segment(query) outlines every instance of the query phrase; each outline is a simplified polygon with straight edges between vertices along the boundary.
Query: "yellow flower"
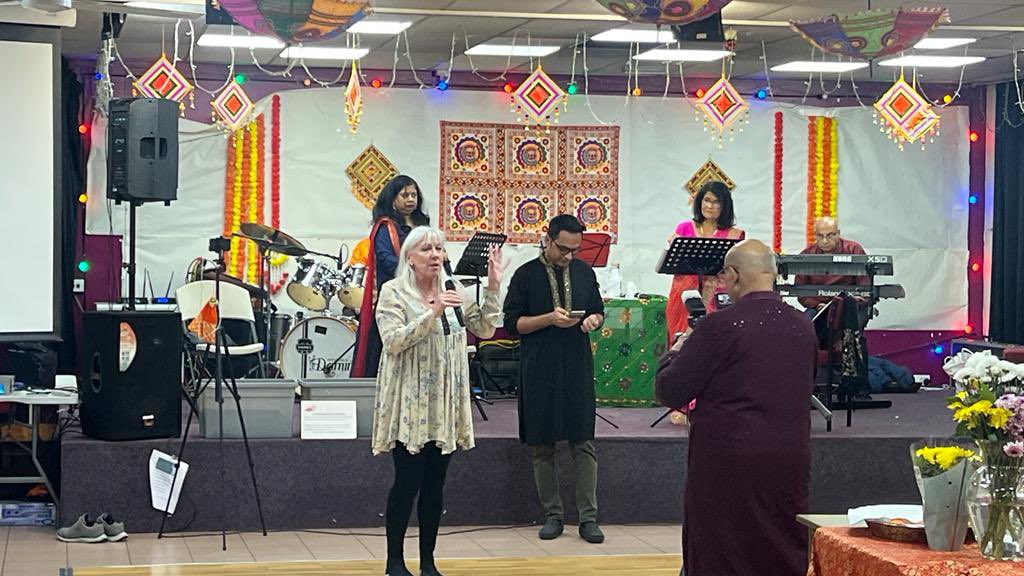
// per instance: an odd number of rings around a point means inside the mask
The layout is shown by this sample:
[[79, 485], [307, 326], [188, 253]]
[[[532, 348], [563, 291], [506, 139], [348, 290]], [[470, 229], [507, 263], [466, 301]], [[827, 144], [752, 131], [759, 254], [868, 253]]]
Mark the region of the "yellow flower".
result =
[[1012, 414], [1008, 409], [996, 407], [998, 408], [991, 408], [987, 413], [989, 418], [989, 422], [992, 427], [996, 429], [1001, 429], [1005, 427]]
[[922, 448], [917, 451], [916, 455], [922, 458], [925, 462], [939, 466], [941, 470], [945, 471], [950, 469], [956, 465], [961, 459], [969, 459], [974, 457], [975, 453], [971, 451], [958, 446]]
[[955, 394], [955, 397], [959, 399], [962, 402], [967, 400], [967, 392], [968, 391], [964, 390]]

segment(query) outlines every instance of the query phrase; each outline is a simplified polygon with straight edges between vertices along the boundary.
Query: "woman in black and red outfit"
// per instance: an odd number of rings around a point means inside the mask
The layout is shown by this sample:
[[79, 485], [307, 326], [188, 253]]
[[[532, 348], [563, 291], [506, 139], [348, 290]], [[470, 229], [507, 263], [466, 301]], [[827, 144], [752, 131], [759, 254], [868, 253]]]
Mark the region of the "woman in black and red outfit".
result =
[[352, 377], [376, 377], [382, 349], [381, 339], [375, 319], [376, 297], [382, 285], [395, 277], [401, 245], [412, 228], [429, 224], [429, 218], [423, 210], [423, 196], [417, 183], [410, 176], [400, 175], [390, 181], [380, 193], [373, 209], [374, 223], [369, 237], [371, 241], [365, 280], [365, 290], [359, 316], [359, 326], [355, 360], [351, 373]]

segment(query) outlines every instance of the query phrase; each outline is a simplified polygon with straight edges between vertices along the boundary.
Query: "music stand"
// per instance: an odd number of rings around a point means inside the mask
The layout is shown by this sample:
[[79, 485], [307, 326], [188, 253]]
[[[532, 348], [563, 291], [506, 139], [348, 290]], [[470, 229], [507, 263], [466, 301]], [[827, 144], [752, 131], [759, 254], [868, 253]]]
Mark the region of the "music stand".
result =
[[582, 243], [576, 257], [594, 268], [607, 266], [612, 240], [611, 235], [604, 233], [585, 233], [582, 234]]
[[[501, 247], [506, 241], [508, 236], [504, 234], [482, 232], [476, 232], [469, 241], [454, 269], [454, 275], [476, 277], [476, 301], [479, 307], [480, 299], [480, 287], [483, 282], [478, 279], [488, 276], [488, 264], [490, 252], [493, 246]], [[480, 402], [493, 406], [493, 402], [480, 395], [484, 391], [482, 381], [478, 383], [481, 393], [474, 392], [471, 387], [472, 402], [485, 422], [489, 419]], [[478, 374], [487, 373], [477, 360]], [[488, 378], [494, 381], [493, 377], [487, 374]]]
[[[667, 250], [663, 253], [656, 270], [658, 274], [679, 275], [698, 275], [698, 290], [702, 292], [705, 276], [717, 274], [723, 267], [726, 254], [740, 240], [734, 239], [691, 237], [676, 237]], [[671, 413], [674, 409], [670, 408], [649, 426], [653, 428]]]

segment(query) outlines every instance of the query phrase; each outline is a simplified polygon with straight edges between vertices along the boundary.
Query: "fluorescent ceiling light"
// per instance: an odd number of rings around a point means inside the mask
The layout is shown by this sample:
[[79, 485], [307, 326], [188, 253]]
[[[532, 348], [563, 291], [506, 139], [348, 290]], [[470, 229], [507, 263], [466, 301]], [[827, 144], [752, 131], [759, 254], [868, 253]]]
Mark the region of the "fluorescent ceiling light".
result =
[[667, 61], [694, 62], [710, 62], [719, 60], [733, 53], [726, 50], [671, 49], [670, 49], [653, 49], [634, 56], [635, 60], [658, 61], [663, 62]]
[[810, 73], [816, 72], [827, 73], [842, 73], [869, 67], [868, 63], [860, 62], [824, 61], [792, 61], [790, 62], [772, 67], [771, 70], [777, 72], [787, 72]]
[[265, 36], [260, 36], [241, 34], [236, 35], [221, 33], [204, 32], [197, 42], [198, 46], [207, 47], [257, 48], [275, 49], [279, 49], [285, 46], [283, 42], [276, 38]]
[[533, 57], [543, 57], [557, 52], [561, 46], [541, 45], [534, 45], [530, 46], [524, 45], [492, 44], [479, 44], [465, 51], [465, 54], [472, 56], [504, 56]]
[[675, 38], [672, 32], [667, 30], [635, 29], [618, 28], [616, 29], [608, 30], [592, 36], [591, 40], [599, 42], [648, 43], [667, 43], [674, 42]]
[[201, 4], [194, 4], [174, 3], [150, 1], [131, 1], [124, 4], [128, 7], [158, 11], [165, 11], [198, 14], [205, 14], [205, 7]]
[[413, 22], [403, 21], [362, 20], [360, 20], [345, 30], [349, 33], [376, 35], [396, 35], [410, 27]]
[[325, 60], [357, 60], [368, 54], [369, 49], [365, 48], [356, 48], [305, 46], [291, 46], [282, 51], [280, 57], [288, 59]]
[[974, 38], [925, 38], [918, 42], [914, 47], [918, 49], [929, 50], [937, 50], [946, 49], [973, 43], [978, 40]]
[[898, 66], [931, 68], [954, 68], [982, 62], [986, 58], [978, 56], [930, 56], [914, 55], [885, 60], [878, 63], [883, 66]]

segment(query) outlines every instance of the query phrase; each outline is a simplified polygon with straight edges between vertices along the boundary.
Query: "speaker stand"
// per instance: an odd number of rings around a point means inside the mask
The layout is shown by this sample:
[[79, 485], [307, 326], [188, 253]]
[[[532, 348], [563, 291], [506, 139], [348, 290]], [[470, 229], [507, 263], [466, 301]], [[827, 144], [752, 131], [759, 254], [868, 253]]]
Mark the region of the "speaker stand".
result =
[[129, 260], [126, 266], [128, 277], [129, 295], [126, 309], [136, 311], [136, 211], [139, 204], [134, 201], [129, 201]]

